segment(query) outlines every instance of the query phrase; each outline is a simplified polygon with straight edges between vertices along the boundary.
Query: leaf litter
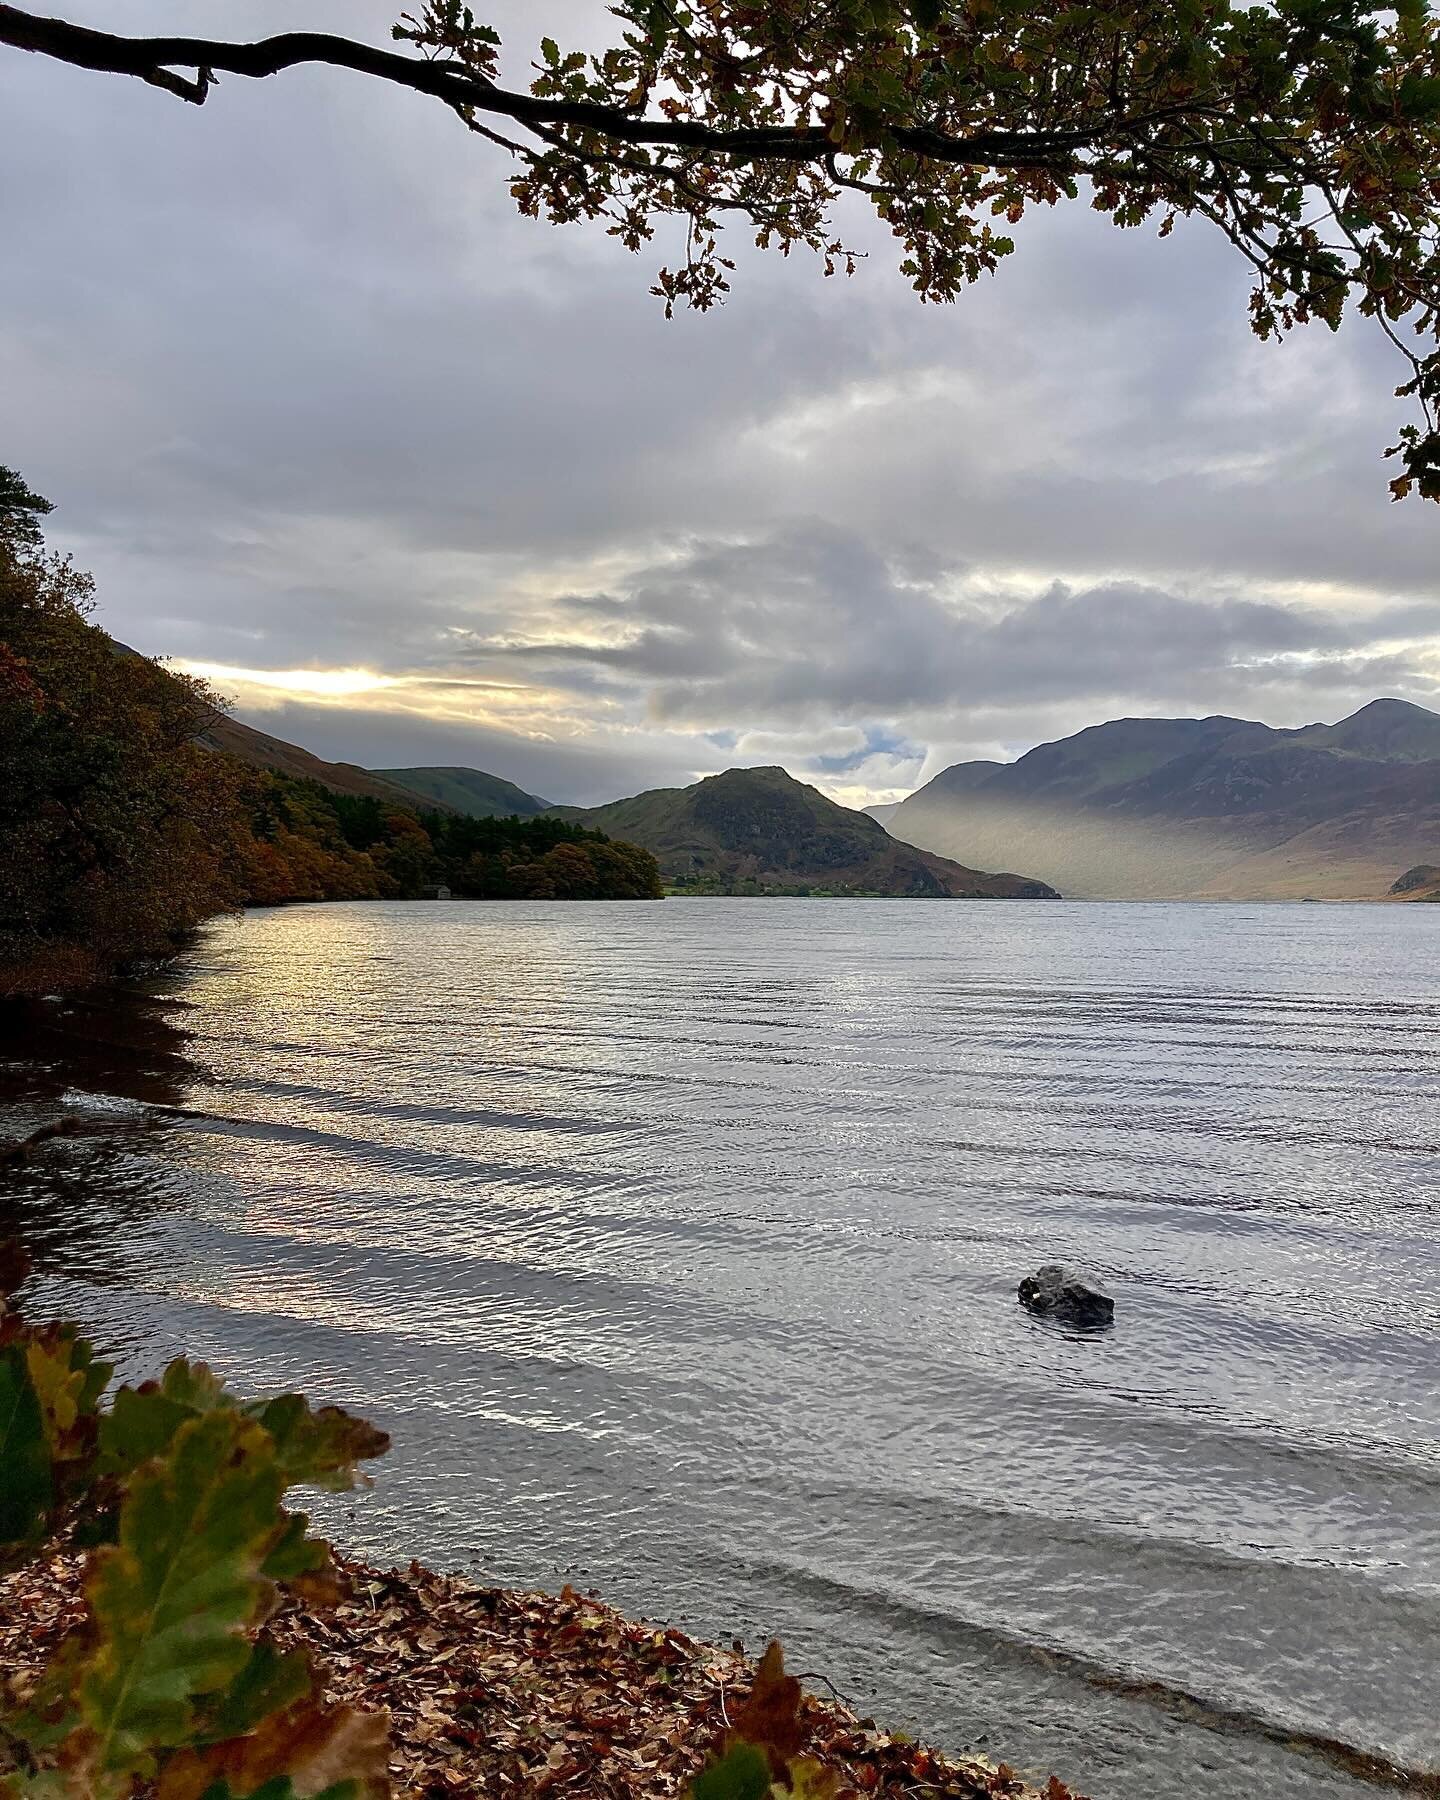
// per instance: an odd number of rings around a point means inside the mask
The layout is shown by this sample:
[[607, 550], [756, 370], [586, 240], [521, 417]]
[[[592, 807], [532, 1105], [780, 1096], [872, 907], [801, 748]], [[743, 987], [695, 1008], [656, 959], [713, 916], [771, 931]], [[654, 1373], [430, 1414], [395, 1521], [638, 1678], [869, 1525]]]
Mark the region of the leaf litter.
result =
[[[1053, 1776], [1042, 1790], [1029, 1786], [1005, 1765], [944, 1754], [882, 1729], [840, 1701], [803, 1692], [772, 1654], [758, 1667], [738, 1650], [708, 1646], [675, 1629], [632, 1620], [598, 1598], [566, 1587], [559, 1596], [482, 1586], [414, 1564], [387, 1572], [345, 1560], [348, 1597], [324, 1612], [287, 1609], [269, 1627], [279, 1648], [308, 1648], [316, 1657], [327, 1701], [391, 1715], [391, 1777], [397, 1791], [435, 1800], [668, 1800], [681, 1794], [724, 1740], [760, 1723], [753, 1735], [819, 1765], [840, 1800], [1084, 1800]], [[13, 1700], [24, 1700], [59, 1639], [82, 1620], [81, 1558], [57, 1553], [0, 1580], [0, 1678]]]

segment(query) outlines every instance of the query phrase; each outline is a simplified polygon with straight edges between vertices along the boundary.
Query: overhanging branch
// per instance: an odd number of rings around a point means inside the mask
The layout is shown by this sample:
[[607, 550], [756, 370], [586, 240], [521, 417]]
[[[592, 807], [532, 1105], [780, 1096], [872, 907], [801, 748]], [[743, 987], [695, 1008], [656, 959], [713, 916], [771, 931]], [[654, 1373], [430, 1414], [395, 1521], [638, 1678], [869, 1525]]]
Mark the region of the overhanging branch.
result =
[[[824, 163], [835, 147], [823, 126], [808, 124], [722, 129], [694, 120], [640, 116], [600, 102], [544, 98], [509, 90], [453, 63], [413, 58], [330, 34], [295, 31], [247, 44], [192, 37], [127, 37], [32, 14], [0, 3], [0, 42], [86, 69], [135, 77], [197, 104], [204, 102], [217, 72], [260, 80], [301, 65], [327, 65], [363, 74], [439, 99], [448, 105], [506, 117], [537, 131], [571, 128], [593, 132], [619, 144], [695, 151], [749, 161]], [[886, 134], [897, 148], [935, 162], [1071, 173], [1078, 153], [1151, 122], [1118, 118], [1071, 130], [984, 131], [957, 137], [924, 127], [893, 125]], [[195, 69], [194, 80], [175, 73], [179, 69]]]

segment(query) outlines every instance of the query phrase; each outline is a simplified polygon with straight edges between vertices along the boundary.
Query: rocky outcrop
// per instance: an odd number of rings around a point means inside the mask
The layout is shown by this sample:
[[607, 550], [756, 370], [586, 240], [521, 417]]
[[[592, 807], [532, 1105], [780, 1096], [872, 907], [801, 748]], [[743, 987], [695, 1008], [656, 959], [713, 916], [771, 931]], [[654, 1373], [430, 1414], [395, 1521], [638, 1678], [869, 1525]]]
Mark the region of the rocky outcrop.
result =
[[1421, 864], [1409, 869], [1395, 881], [1388, 891], [1391, 896], [1406, 898], [1434, 898], [1440, 895], [1440, 866]]
[[1108, 1296], [1073, 1277], [1060, 1265], [1052, 1264], [1040, 1268], [1035, 1274], [1022, 1279], [1018, 1287], [1019, 1301], [1033, 1314], [1054, 1319], [1058, 1322], [1088, 1328], [1110, 1325], [1114, 1316], [1114, 1302]]

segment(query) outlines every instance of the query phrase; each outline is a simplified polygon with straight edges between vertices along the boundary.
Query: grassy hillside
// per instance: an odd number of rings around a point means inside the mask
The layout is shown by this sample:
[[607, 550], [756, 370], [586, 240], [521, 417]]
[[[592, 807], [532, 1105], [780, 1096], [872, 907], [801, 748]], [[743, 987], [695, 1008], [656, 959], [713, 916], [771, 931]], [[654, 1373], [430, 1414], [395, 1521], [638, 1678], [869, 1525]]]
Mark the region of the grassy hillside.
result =
[[864, 894], [916, 897], [1054, 897], [1045, 884], [1012, 875], [991, 875], [896, 841], [875, 820], [841, 806], [776, 767], [727, 771], [685, 788], [654, 790], [597, 808], [556, 808], [557, 815], [642, 844], [656, 856], [665, 880], [678, 890], [703, 893]]
[[550, 803], [501, 778], [476, 769], [461, 767], [422, 767], [403, 769], [382, 769], [370, 771], [372, 775], [471, 817], [536, 816], [551, 810]]

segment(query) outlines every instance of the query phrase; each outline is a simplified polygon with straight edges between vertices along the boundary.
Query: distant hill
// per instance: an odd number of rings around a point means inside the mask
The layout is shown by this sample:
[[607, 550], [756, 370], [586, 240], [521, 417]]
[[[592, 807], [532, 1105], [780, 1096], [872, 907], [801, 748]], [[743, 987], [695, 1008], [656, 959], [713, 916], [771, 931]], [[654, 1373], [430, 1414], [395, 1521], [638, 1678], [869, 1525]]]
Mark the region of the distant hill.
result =
[[472, 817], [518, 816], [531, 817], [552, 810], [550, 803], [503, 779], [475, 769], [459, 767], [420, 768], [372, 770], [371, 774]]
[[435, 805], [432, 800], [353, 764], [327, 762], [304, 749], [249, 727], [232, 717], [222, 716], [197, 739], [206, 748], [228, 752], [246, 763], [297, 779], [310, 779], [337, 793], [377, 798], [410, 808]]
[[638, 843], [655, 854], [666, 881], [679, 888], [712, 893], [828, 893], [950, 898], [1055, 898], [1054, 891], [1042, 882], [1007, 874], [987, 874], [894, 840], [873, 818], [840, 806], [777, 767], [729, 770], [685, 788], [655, 790], [596, 808], [553, 808], [559, 816]]
[[929, 851], [973, 861], [1030, 868], [1074, 898], [1381, 898], [1402, 869], [1440, 861], [1440, 715], [1398, 699], [1379, 699], [1339, 723], [1282, 730], [1234, 718], [1116, 720], [1036, 748], [1013, 763], [976, 762], [953, 765], [900, 804], [874, 809], [894, 835]]
[[1407, 900], [1440, 901], [1440, 866], [1430, 865], [1420, 865], [1407, 870], [1389, 889], [1390, 896]]

